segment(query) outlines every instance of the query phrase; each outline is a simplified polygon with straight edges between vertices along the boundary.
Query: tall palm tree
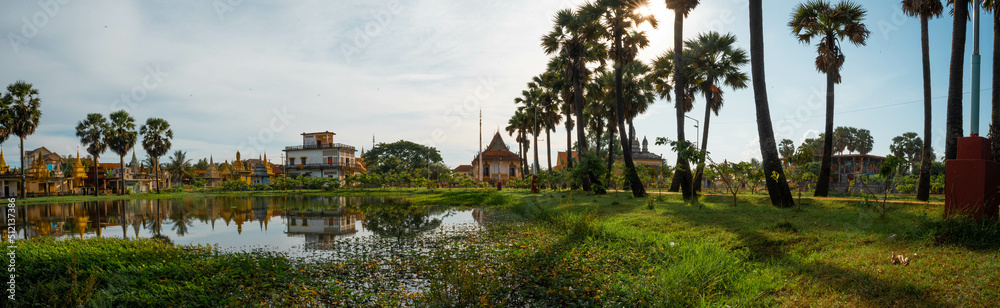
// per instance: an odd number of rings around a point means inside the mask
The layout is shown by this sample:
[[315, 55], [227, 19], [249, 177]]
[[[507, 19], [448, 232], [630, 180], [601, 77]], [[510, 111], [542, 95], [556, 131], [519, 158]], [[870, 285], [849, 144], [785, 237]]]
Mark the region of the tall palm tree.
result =
[[[624, 114], [629, 134], [635, 131], [633, 120], [638, 116], [645, 113], [651, 105], [655, 102], [656, 94], [654, 84], [649, 82], [649, 76], [651, 73], [651, 68], [640, 60], [637, 60], [627, 63], [622, 70], [622, 88], [624, 100]], [[629, 135], [630, 141], [638, 137]]]
[[615, 152], [615, 135], [617, 131], [616, 120], [616, 102], [614, 99], [614, 75], [603, 68], [599, 68], [596, 72], [595, 76], [587, 86], [587, 95], [589, 103], [586, 110], [592, 121], [597, 122], [595, 130], [598, 136], [597, 149], [598, 156], [600, 154], [601, 138], [603, 138], [603, 128], [607, 127], [608, 137], [607, 167], [608, 172], [605, 176], [605, 183], [611, 184], [610, 177], [613, 172], [613, 164]]
[[835, 6], [824, 0], [812, 0], [798, 5], [793, 11], [792, 20], [787, 24], [801, 43], [810, 44], [812, 40], [818, 39], [816, 65], [817, 70], [826, 74], [827, 82], [826, 114], [824, 150], [815, 196], [828, 196], [831, 171], [833, 131], [834, 127], [834, 89], [836, 84], [841, 82], [841, 71], [845, 58], [839, 43], [845, 39], [857, 46], [864, 46], [870, 33], [863, 21], [868, 12], [860, 5], [849, 1], [843, 1]]
[[[555, 27], [550, 33], [542, 37], [542, 46], [546, 54], [552, 55], [557, 53], [562, 59], [562, 69], [569, 80], [569, 84], [573, 91], [573, 111], [577, 120], [582, 119], [583, 105], [583, 89], [589, 77], [590, 72], [586, 65], [591, 62], [598, 61], [603, 62], [603, 50], [600, 45], [596, 43], [597, 38], [595, 34], [597, 29], [593, 20], [566, 8], [556, 13], [555, 18]], [[586, 153], [587, 144], [583, 125], [577, 124], [577, 154]], [[595, 175], [589, 173], [581, 179], [584, 190], [591, 191], [591, 182]]]
[[957, 139], [963, 135], [962, 103], [964, 70], [964, 58], [966, 39], [966, 33], [969, 14], [969, 0], [948, 0], [948, 4], [953, 6], [953, 24], [952, 43], [950, 64], [946, 119], [946, 136], [945, 159], [955, 159], [957, 155]]
[[[676, 92], [677, 76], [674, 72], [676, 67], [674, 63], [678, 57], [673, 50], [668, 50], [653, 60], [653, 71], [649, 76], [656, 92], [661, 98], [671, 102], [671, 92]], [[684, 89], [678, 92], [682, 93], [681, 99], [674, 100], [674, 107], [681, 112], [682, 120], [685, 114], [693, 110], [693, 103], [696, 95], [700, 90], [701, 78], [693, 68], [692, 57], [689, 49], [681, 49], [684, 54], [682, 58], [684, 70]], [[678, 154], [678, 162], [668, 191], [674, 192], [681, 191], [683, 195], [692, 196], [691, 187], [691, 176], [688, 172], [688, 162]], [[680, 134], [679, 138], [683, 138], [683, 134]]]
[[5, 126], [9, 129], [9, 132], [19, 137], [20, 143], [21, 178], [19, 196], [25, 197], [25, 182], [24, 141], [25, 137], [33, 134], [38, 125], [41, 114], [39, 107], [41, 101], [38, 90], [32, 87], [32, 85], [23, 81], [17, 81], [7, 87], [7, 93], [3, 98], [3, 105], [7, 106], [4, 118], [8, 121]]
[[559, 107], [561, 104], [559, 94], [560, 89], [556, 87], [558, 80], [558, 72], [552, 71], [548, 71], [538, 76], [533, 77], [532, 81], [537, 84], [541, 91], [540, 99], [539, 120], [546, 135], [546, 146], [548, 170], [552, 170], [551, 149], [551, 137], [550, 132], [555, 130], [557, 124], [561, 121], [561, 117]]
[[528, 118], [529, 128], [534, 140], [534, 159], [531, 167], [533, 172], [537, 171], [538, 165], [538, 136], [540, 129], [539, 113], [541, 108], [541, 101], [542, 91], [540, 87], [533, 82], [528, 82], [528, 89], [522, 91], [522, 97], [515, 98], [515, 103], [524, 104], [517, 108], [524, 113]]
[[638, 31], [637, 27], [645, 23], [656, 29], [657, 21], [652, 15], [642, 14], [639, 9], [648, 5], [648, 0], [601, 0], [594, 3], [587, 3], [580, 9], [586, 16], [590, 16], [602, 25], [601, 36], [611, 44], [608, 50], [609, 58], [614, 62], [615, 82], [616, 114], [625, 168], [625, 175], [628, 177], [632, 192], [634, 197], [641, 197], [645, 195], [645, 189], [636, 171], [632, 156], [629, 137], [625, 130], [625, 119], [623, 77], [623, 73], [625, 66], [634, 61], [639, 50], [648, 46], [649, 40], [643, 31]]
[[[705, 96], [706, 103], [705, 118], [702, 124], [703, 131], [701, 145], [701, 161], [705, 161], [705, 155], [708, 142], [711, 115], [713, 111], [717, 116], [723, 105], [723, 92], [720, 86], [727, 86], [733, 89], [746, 89], [749, 77], [742, 69], [749, 61], [746, 51], [736, 46], [736, 36], [731, 34], [722, 35], [715, 31], [699, 34], [698, 38], [687, 41], [688, 48], [692, 51], [692, 62], [694, 70], [705, 79], [701, 84], [700, 90]], [[700, 190], [703, 169], [705, 165], [701, 164], [698, 168], [697, 175], [695, 179], [695, 189]]]
[[140, 127], [140, 132], [143, 136], [142, 146], [147, 153], [153, 160], [153, 166], [152, 170], [155, 175], [157, 193], [160, 193], [159, 172], [159, 158], [167, 153], [171, 147], [171, 140], [173, 136], [169, 123], [165, 120], [160, 118], [148, 118], [145, 124]]
[[98, 113], [90, 113], [84, 120], [80, 121], [76, 127], [76, 136], [80, 137], [81, 144], [86, 146], [86, 150], [94, 159], [95, 166], [93, 178], [94, 182], [94, 195], [98, 196], [98, 173], [97, 162], [100, 155], [104, 153], [107, 149], [106, 137], [108, 128], [108, 123], [105, 117]]
[[931, 87], [930, 57], [929, 52], [928, 20], [940, 16], [943, 10], [943, 6], [940, 0], [904, 0], [901, 2], [903, 11], [907, 15], [920, 18], [923, 77], [924, 112], [924, 136], [921, 163], [919, 174], [917, 189], [917, 199], [923, 201], [927, 201], [929, 197], [930, 185], [930, 170], [932, 150], [931, 143], [932, 96]]
[[180, 150], [176, 150], [170, 158], [170, 161], [167, 163], [166, 168], [176, 179], [181, 180], [186, 176], [191, 173], [191, 164], [190, 166], [191, 159], [186, 159], [186, 152]]
[[759, 143], [763, 160], [762, 163], [765, 174], [765, 181], [770, 199], [773, 206], [782, 207], [790, 207], [794, 205], [794, 200], [792, 196], [777, 152], [767, 98], [764, 61], [763, 42], [763, 29], [762, 0], [750, 0], [750, 43], [752, 81], [754, 91]]
[[565, 117], [564, 123], [567, 137], [566, 144], [566, 167], [572, 170], [574, 161], [572, 153], [572, 131], [574, 126], [573, 115], [573, 105], [574, 101], [573, 97], [573, 93], [570, 81], [568, 80], [562, 67], [566, 60], [561, 56], [556, 56], [549, 60], [547, 67], [547, 72], [553, 72], [552, 85], [557, 91], [561, 102], [560, 111]]
[[[687, 84], [685, 69], [683, 38], [684, 19], [700, 4], [700, 0], [665, 0], [666, 7], [674, 12], [674, 45], [673, 50], [681, 52], [674, 53], [673, 63], [674, 85], [675, 97], [679, 98], [684, 97]], [[678, 167], [675, 172], [672, 181], [671, 191], [678, 191], [674, 186], [679, 186], [683, 196], [686, 198], [693, 196], [693, 192], [689, 190], [692, 175], [680, 170], [688, 170], [688, 161], [678, 153], [677, 162]], [[684, 130], [685, 113], [691, 110], [684, 108], [684, 100], [679, 100], [675, 102], [675, 106], [677, 125], [677, 141], [686, 140]]]
[[125, 195], [124, 158], [134, 146], [137, 140], [137, 133], [135, 129], [134, 119], [124, 110], [120, 110], [110, 114], [109, 118], [110, 120], [107, 132], [107, 141], [108, 147], [120, 157], [119, 175], [120, 181], [120, 189], [119, 194]]
[[522, 110], [516, 110], [513, 116], [508, 121], [508, 125], [504, 129], [511, 135], [517, 134], [516, 140], [519, 146], [522, 170], [521, 171], [522, 179], [527, 173], [528, 164], [527, 161], [527, 153], [529, 145], [526, 135], [526, 132], [530, 124], [527, 117]]

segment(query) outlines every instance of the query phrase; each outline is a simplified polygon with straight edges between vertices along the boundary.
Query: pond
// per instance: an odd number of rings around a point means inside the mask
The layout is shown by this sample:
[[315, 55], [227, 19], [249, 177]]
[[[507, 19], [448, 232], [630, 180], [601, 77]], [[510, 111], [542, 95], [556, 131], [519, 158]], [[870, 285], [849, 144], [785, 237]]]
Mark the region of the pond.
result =
[[225, 251], [241, 251], [264, 250], [284, 253], [292, 257], [327, 256], [343, 248], [342, 242], [367, 242], [378, 245], [385, 245], [385, 239], [396, 239], [387, 243], [402, 243], [401, 239], [410, 239], [425, 233], [447, 230], [473, 231], [481, 227], [482, 211], [478, 209], [417, 206], [396, 198], [302, 196], [283, 196], [279, 197], [210, 197], [160, 200], [123, 200], [49, 204], [26, 206], [18, 209], [16, 238], [23, 239], [42, 237], [67, 238], [109, 237], [122, 238], [158, 238], [178, 244], [204, 244], [217, 246]]

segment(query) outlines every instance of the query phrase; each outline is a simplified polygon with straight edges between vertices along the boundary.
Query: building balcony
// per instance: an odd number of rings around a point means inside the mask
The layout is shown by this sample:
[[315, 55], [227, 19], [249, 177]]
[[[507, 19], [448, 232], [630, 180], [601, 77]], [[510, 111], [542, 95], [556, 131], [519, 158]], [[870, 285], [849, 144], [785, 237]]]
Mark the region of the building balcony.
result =
[[317, 149], [344, 149], [354, 151], [355, 147], [344, 144], [338, 143], [327, 143], [329, 144], [307, 145], [293, 146], [289, 146], [285, 147], [284, 151], [308, 150]]
[[355, 163], [348, 163], [334, 162], [332, 163], [321, 163], [299, 164], [289, 164], [286, 166], [287, 170], [298, 170], [321, 169], [332, 169], [336, 168], [353, 169], [359, 169], [362, 165]]

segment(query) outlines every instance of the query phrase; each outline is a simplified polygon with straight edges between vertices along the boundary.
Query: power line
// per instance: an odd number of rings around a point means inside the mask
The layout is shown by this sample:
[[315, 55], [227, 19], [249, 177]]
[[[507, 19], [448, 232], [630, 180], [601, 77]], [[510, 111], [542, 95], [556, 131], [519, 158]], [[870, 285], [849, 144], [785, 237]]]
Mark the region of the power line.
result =
[[[834, 113], [835, 115], [858, 112], [876, 109], [886, 108], [923, 102], [923, 99], [910, 101], [876, 106], [857, 109], [837, 112]], [[824, 115], [820, 115], [804, 117], [777, 119], [778, 120], [772, 119], [772, 123], [777, 122], [782, 122], [815, 118], [821, 118], [825, 117], [825, 113]], [[718, 123], [720, 124], [737, 124], [756, 123], [756, 119], [751, 121], [723, 122]], [[947, 98], [947, 94], [943, 96], [933, 97], [932, 100], [937, 100], [943, 98]], [[988, 88], [980, 90], [983, 91], [991, 90], [993, 88]], [[972, 91], [967, 91], [962, 94], [968, 94]]]

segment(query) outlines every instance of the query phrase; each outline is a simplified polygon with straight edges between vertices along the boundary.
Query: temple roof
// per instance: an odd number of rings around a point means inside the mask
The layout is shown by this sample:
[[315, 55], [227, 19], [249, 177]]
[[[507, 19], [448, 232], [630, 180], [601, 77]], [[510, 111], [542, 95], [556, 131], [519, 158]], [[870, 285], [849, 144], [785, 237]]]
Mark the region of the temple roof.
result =
[[505, 143], [504, 142], [499, 132], [496, 132], [492, 140], [489, 145], [486, 149], [486, 151], [492, 151], [490, 150], [499, 151], [509, 151], [509, 149]]

